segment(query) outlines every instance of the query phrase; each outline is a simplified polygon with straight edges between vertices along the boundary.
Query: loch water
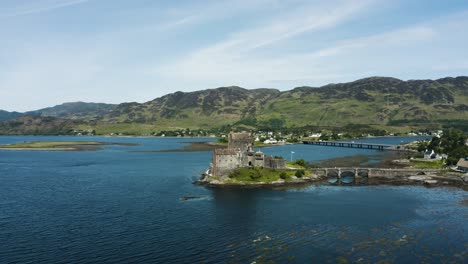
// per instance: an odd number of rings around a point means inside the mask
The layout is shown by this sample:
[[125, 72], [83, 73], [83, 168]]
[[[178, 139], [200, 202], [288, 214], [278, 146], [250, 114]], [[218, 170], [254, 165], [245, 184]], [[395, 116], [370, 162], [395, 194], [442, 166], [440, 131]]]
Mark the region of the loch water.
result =
[[[468, 263], [468, 207], [459, 203], [468, 198], [467, 192], [453, 188], [438, 188], [383, 186], [313, 186], [278, 190], [264, 189], [213, 189], [191, 184], [210, 163], [211, 152], [150, 152], [158, 150], [182, 148], [185, 142], [208, 141], [213, 139], [173, 138], [41, 137], [0, 137], [0, 144], [42, 140], [87, 140], [134, 143], [138, 146], [106, 146], [100, 151], [0, 151], [0, 263], [281, 263], [372, 263], [383, 261], [394, 263]], [[265, 153], [289, 158], [293, 150], [294, 159], [303, 158], [309, 161], [318, 161], [347, 156], [364, 155], [370, 158], [369, 164], [385, 157], [385, 152], [374, 150], [337, 148], [321, 146], [287, 145], [286, 146], [263, 148]], [[398, 144], [415, 139], [411, 138], [376, 138], [372, 142]], [[186, 196], [197, 196], [201, 198], [184, 201], [179, 199]]]

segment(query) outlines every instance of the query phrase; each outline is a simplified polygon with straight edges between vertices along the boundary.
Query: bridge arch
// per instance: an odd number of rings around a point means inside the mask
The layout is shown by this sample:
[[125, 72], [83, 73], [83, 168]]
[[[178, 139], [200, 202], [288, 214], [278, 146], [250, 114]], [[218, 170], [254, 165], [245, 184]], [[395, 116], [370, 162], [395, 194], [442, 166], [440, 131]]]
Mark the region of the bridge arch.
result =
[[328, 169], [326, 173], [327, 179], [328, 182], [332, 184], [338, 184], [340, 180], [340, 170], [338, 169]]
[[340, 176], [340, 182], [344, 184], [351, 184], [355, 182], [356, 177], [355, 170], [342, 170]]
[[370, 170], [371, 169], [357, 169], [357, 178], [356, 183], [361, 184], [367, 184], [369, 180]]

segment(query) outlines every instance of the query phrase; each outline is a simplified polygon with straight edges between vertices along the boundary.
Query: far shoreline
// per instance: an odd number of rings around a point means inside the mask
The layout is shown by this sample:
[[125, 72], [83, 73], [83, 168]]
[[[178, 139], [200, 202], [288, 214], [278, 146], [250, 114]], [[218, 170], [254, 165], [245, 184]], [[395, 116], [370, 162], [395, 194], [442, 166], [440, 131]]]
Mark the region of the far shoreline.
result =
[[113, 145], [120, 146], [136, 146], [139, 144], [129, 143], [108, 142], [86, 141], [32, 141], [28, 142], [16, 143], [10, 144], [0, 145], [0, 151], [92, 151], [103, 150], [102, 146], [109, 146]]

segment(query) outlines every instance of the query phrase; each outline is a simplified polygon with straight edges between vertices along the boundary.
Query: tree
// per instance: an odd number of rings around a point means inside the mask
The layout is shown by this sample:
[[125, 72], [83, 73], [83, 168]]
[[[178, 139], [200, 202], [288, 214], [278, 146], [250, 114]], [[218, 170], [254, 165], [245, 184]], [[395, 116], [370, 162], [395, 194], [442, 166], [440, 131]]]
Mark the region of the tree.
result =
[[456, 129], [450, 129], [446, 131], [445, 130], [443, 135], [440, 138], [434, 137], [429, 144], [428, 148], [440, 153], [442, 152], [448, 155], [447, 165], [453, 165], [457, 163], [459, 159], [468, 156], [468, 146], [465, 145], [466, 140], [468, 139], [468, 135], [467, 135], [460, 130]]
[[302, 178], [303, 177], [305, 173], [304, 170], [298, 170], [295, 172], [295, 176], [298, 178]]
[[280, 174], [280, 178], [284, 180], [285, 180], [289, 177], [288, 176], [286, 172], [281, 172]]
[[418, 152], [422, 152], [426, 150], [428, 147], [428, 142], [426, 141], [419, 141], [418, 144], [417, 150]]
[[253, 181], [254, 180], [258, 179], [262, 177], [262, 175], [261, 171], [257, 168], [253, 168], [251, 172], [250, 173], [250, 177]]
[[429, 151], [430, 150], [434, 150], [434, 152], [439, 153], [440, 153], [442, 149], [441, 148], [440, 143], [441, 145], [441, 141], [439, 137], [433, 137], [431, 141], [428, 146]]
[[331, 136], [331, 139], [334, 140], [339, 140], [340, 138], [340, 137], [337, 133], [333, 132]]
[[305, 167], [306, 165], [306, 161], [303, 159], [299, 159], [295, 161], [295, 165], [296, 164], [300, 166]]

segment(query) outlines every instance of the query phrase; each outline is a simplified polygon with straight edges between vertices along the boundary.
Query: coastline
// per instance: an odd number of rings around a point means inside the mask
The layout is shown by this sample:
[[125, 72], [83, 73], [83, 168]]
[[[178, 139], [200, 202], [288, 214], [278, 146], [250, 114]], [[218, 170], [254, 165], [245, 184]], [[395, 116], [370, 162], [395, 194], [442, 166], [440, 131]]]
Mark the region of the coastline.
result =
[[[314, 185], [319, 186], [352, 186], [356, 187], [365, 186], [422, 186], [430, 188], [439, 187], [453, 187], [462, 189], [468, 192], [468, 173], [463, 174], [438, 170], [427, 171], [426, 173], [421, 173], [421, 170], [413, 169], [406, 170], [402, 169], [400, 174], [390, 173], [388, 175], [368, 176], [364, 176], [354, 175], [351, 182], [344, 182], [340, 179], [317, 173], [325, 168], [308, 170], [309, 174], [301, 178], [294, 177], [287, 180], [279, 179], [268, 182], [244, 181], [236, 182], [227, 177], [214, 177], [207, 174], [203, 174], [200, 179], [194, 182], [194, 184], [212, 188], [245, 188], [249, 189], [262, 188], [274, 189], [275, 188], [288, 188], [305, 187]], [[379, 171], [395, 171], [392, 169], [375, 168]], [[353, 168], [357, 170], [364, 168]], [[290, 169], [289, 171], [295, 171]]]
[[312, 179], [304, 179], [292, 181], [276, 182], [240, 182], [240, 183], [209, 181], [198, 180], [192, 183], [194, 184], [211, 188], [218, 188], [263, 189], [292, 188], [314, 186], [326, 186], [351, 187], [380, 186], [422, 186], [428, 188], [451, 187], [468, 191], [468, 176], [465, 176], [466, 181], [462, 178], [456, 179], [452, 177], [438, 176], [431, 176], [430, 178], [420, 177], [414, 174], [414, 178], [408, 179], [404, 177], [384, 178], [374, 178], [365, 183], [330, 183], [326, 178]]
[[[102, 146], [112, 146], [110, 145], [119, 146], [136, 146], [139, 144], [129, 143], [105, 142], [78, 142], [62, 141], [58, 142], [44, 141], [37, 141], [33, 142], [17, 143], [18, 147], [15, 146], [15, 144], [7, 145], [0, 145], [0, 151], [94, 151], [103, 150]], [[51, 146], [38, 147], [34, 146], [34, 144], [45, 144]], [[28, 146], [22, 147], [23, 144], [31, 144]]]

